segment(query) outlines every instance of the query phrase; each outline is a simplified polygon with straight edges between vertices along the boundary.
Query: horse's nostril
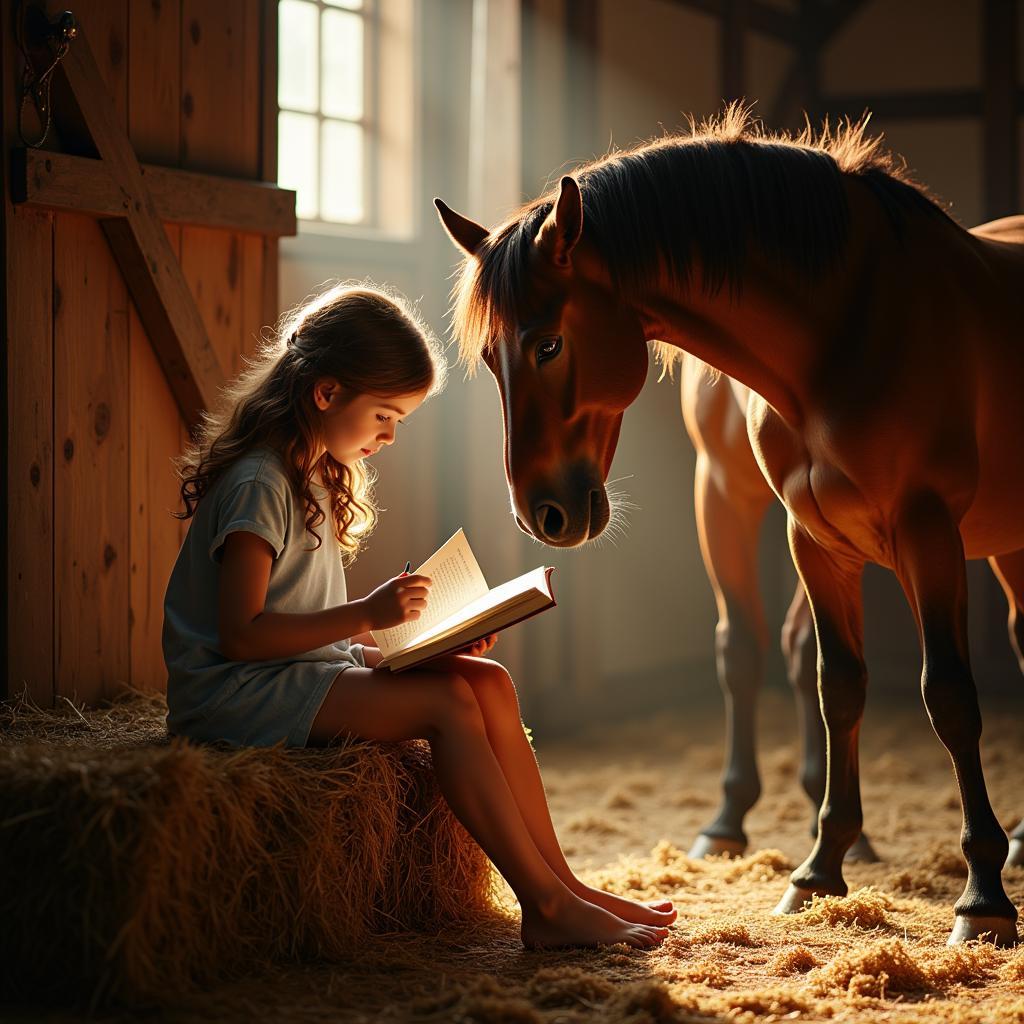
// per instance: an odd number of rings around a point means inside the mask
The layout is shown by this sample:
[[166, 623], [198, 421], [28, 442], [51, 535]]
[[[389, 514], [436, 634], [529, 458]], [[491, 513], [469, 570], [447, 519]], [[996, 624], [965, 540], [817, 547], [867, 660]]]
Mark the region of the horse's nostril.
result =
[[537, 507], [536, 516], [538, 527], [542, 535], [549, 539], [557, 539], [563, 531], [567, 521], [564, 511], [556, 504], [548, 502], [541, 504]]

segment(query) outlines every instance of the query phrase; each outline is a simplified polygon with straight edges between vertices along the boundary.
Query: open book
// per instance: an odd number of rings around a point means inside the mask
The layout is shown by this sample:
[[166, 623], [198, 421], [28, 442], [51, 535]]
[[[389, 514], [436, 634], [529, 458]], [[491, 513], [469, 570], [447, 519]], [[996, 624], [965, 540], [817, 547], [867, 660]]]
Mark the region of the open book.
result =
[[489, 588], [464, 534], [462, 528], [414, 572], [432, 578], [427, 606], [419, 619], [386, 629], [373, 631], [371, 635], [384, 656], [377, 667], [399, 671], [462, 648], [555, 605], [550, 583], [552, 568], [541, 567], [492, 589]]

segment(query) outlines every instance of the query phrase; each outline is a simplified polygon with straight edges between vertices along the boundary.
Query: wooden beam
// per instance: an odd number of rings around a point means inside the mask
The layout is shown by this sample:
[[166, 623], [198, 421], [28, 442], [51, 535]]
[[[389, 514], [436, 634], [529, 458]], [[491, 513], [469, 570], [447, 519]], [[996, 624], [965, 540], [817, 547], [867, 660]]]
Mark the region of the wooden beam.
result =
[[[144, 164], [141, 168], [143, 179], [151, 194], [159, 219], [164, 222], [219, 228], [272, 236], [296, 234], [295, 193], [267, 183], [209, 175]], [[125, 216], [127, 199], [104, 161], [55, 152], [15, 149], [12, 154], [11, 188], [14, 201], [62, 211], [84, 213], [99, 217]]]
[[715, 17], [721, 17], [723, 8], [722, 0], [674, 0], [680, 5], [691, 9], [703, 14]]
[[984, 70], [982, 107], [984, 144], [984, 199], [986, 215], [991, 220], [1018, 212], [1018, 169], [1019, 153], [1017, 135], [1017, 0], [986, 0], [983, 15], [983, 43], [982, 66]]
[[[63, 138], [88, 139], [123, 195], [123, 215], [100, 222], [185, 421], [195, 425], [202, 411], [213, 405], [224, 376], [204, 325], [161, 222], [153, 199], [122, 123], [117, 119], [88, 41], [86, 27], [78, 25], [78, 33], [54, 74], [66, 87], [53, 109], [54, 121]], [[51, 59], [48, 45], [32, 56], [38, 66]]]
[[817, 20], [818, 10], [813, 0], [799, 0], [800, 24], [800, 37], [793, 66], [794, 83], [798, 85], [798, 93], [802, 98], [805, 115], [814, 123], [819, 122], [821, 102], [820, 61], [822, 46], [818, 39], [824, 38], [821, 27]]
[[[789, 45], [797, 45], [799, 35], [799, 21], [797, 17], [761, 0], [746, 0], [748, 27], [753, 31], [769, 36]], [[712, 17], [728, 19], [731, 0], [674, 0], [677, 4]]]
[[784, 78], [768, 115], [768, 123], [773, 127], [781, 125], [788, 117], [794, 100], [799, 96], [804, 109], [814, 122], [820, 117], [818, 67], [822, 50], [868, 0], [843, 0], [823, 10], [814, 0], [801, 0], [800, 5], [797, 52]]
[[867, 110], [881, 118], [900, 119], [948, 119], [976, 117], [982, 113], [983, 103], [982, 93], [977, 90], [932, 91], [874, 94], [867, 93], [825, 96], [821, 101], [823, 110], [829, 113], [857, 117]]
[[720, 27], [720, 66], [722, 98], [727, 102], [744, 98], [746, 85], [745, 50], [746, 29], [750, 12], [750, 5], [747, 0], [723, 0], [723, 14]]
[[796, 46], [799, 40], [800, 24], [798, 17], [758, 0], [750, 0], [747, 4], [747, 25], [752, 31], [769, 36], [785, 44]]

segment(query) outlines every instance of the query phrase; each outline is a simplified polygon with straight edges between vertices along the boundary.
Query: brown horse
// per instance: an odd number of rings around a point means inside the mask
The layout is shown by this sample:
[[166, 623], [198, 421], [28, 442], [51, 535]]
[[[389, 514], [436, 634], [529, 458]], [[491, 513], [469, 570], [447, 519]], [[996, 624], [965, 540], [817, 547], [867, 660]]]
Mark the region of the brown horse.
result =
[[1024, 273], [1024, 217], [965, 230], [957, 226], [858, 125], [815, 140], [766, 136], [736, 108], [687, 137], [669, 137], [596, 162], [561, 180], [558, 193], [532, 201], [493, 233], [438, 203], [447, 231], [467, 255], [456, 293], [455, 325], [464, 359], [473, 366], [481, 356], [498, 383], [504, 413], [506, 473], [519, 526], [549, 544], [574, 547], [600, 534], [609, 520], [606, 480], [624, 413], [646, 380], [647, 341], [685, 350], [748, 387], [747, 430], [758, 465], [788, 512], [790, 548], [810, 602], [818, 648], [818, 687], [827, 736], [827, 776], [816, 841], [777, 910], [795, 913], [815, 894], [846, 894], [842, 859], [861, 831], [857, 740], [866, 696], [860, 580], [866, 561], [893, 569], [915, 614], [923, 651], [922, 691], [931, 722], [951, 757], [962, 800], [967, 887], [956, 905], [951, 942], [987, 935], [1002, 943], [1016, 941], [1016, 913], [999, 877], [1009, 846], [989, 803], [979, 752], [981, 720], [967, 649], [965, 557], [989, 557], [1008, 594], [1017, 652], [1024, 646], [1024, 352], [1020, 328]]
[[[681, 405], [686, 428], [697, 454], [694, 485], [695, 511], [701, 553], [719, 612], [715, 635], [716, 669], [726, 708], [726, 755], [722, 783], [722, 803], [713, 820], [704, 827], [689, 851], [692, 858], [724, 853], [739, 856], [747, 847], [743, 818], [761, 795], [755, 737], [756, 710], [768, 633], [758, 584], [758, 551], [762, 522], [774, 496], [754, 457], [745, 425], [750, 390], [684, 352], [681, 359]], [[788, 677], [796, 698], [802, 746], [801, 783], [812, 804], [812, 837], [817, 831], [818, 814], [825, 788], [825, 732], [817, 693], [816, 644], [810, 610], [802, 583], [798, 582], [781, 632]], [[863, 832], [846, 853], [846, 861], [870, 862], [879, 859]]]

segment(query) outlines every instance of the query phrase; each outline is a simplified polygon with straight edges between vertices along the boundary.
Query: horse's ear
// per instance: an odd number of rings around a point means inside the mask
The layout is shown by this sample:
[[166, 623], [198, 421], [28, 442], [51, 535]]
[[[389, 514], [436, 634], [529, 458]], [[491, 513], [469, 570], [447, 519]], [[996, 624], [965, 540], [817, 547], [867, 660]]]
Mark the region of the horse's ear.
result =
[[434, 204], [438, 212], [439, 218], [447, 233], [456, 246], [471, 256], [475, 255], [483, 241], [488, 237], [488, 232], [483, 226], [456, 212], [439, 198], [434, 198]]
[[571, 254], [582, 233], [583, 223], [583, 205], [579, 185], [573, 177], [565, 176], [561, 179], [559, 196], [551, 211], [541, 226], [536, 237], [536, 245], [558, 266], [565, 267], [569, 265]]

